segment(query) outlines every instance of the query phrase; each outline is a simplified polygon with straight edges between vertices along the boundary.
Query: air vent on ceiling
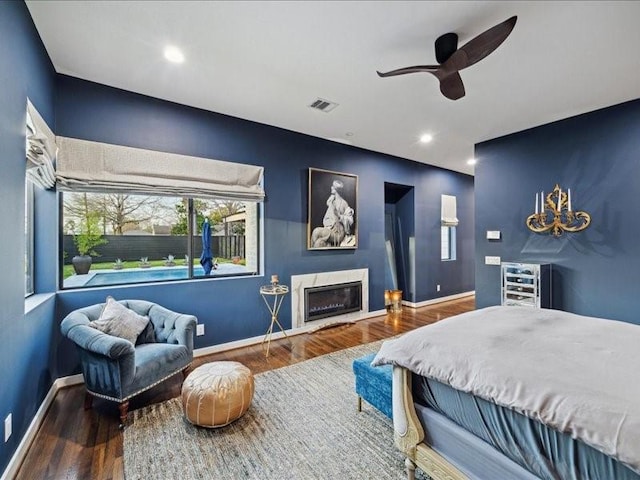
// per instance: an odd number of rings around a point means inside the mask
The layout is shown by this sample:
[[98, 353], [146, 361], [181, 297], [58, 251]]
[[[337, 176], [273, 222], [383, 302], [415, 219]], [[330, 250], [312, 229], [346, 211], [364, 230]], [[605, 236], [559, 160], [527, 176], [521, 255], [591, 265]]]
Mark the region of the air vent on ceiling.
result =
[[339, 104], [324, 99], [318, 98], [310, 104], [309, 107], [324, 112], [329, 112], [337, 107]]

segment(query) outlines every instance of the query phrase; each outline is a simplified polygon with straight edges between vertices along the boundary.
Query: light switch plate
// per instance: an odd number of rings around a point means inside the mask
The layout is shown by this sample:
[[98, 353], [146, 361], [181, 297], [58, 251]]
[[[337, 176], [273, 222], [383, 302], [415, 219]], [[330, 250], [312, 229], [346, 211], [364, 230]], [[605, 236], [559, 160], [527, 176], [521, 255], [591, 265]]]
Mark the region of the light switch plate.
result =
[[486, 238], [489, 240], [499, 240], [501, 237], [501, 232], [499, 231], [487, 231], [486, 234]]
[[488, 265], [498, 265], [498, 267], [501, 263], [501, 257], [497, 256], [485, 256], [485, 264]]

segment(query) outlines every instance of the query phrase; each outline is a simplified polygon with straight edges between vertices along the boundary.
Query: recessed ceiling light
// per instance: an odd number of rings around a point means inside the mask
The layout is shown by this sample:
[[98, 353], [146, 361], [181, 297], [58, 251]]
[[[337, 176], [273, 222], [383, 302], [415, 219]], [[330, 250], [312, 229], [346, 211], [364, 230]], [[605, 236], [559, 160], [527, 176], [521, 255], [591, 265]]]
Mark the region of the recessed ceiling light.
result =
[[478, 161], [474, 158], [469, 158], [471, 159], [467, 160], [467, 164], [470, 165], [475, 165], [477, 162]]
[[165, 47], [164, 52], [164, 58], [173, 63], [183, 63], [185, 58], [183, 53], [178, 47], [171, 45]]
[[433, 136], [430, 134], [423, 134], [420, 138], [420, 142], [425, 144], [429, 143], [433, 140]]

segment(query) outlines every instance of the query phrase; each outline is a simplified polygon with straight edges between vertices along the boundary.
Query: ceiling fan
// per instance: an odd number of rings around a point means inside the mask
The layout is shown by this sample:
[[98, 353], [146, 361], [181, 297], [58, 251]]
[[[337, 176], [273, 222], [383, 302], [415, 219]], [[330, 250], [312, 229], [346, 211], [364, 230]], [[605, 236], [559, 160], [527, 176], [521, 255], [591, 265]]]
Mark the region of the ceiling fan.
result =
[[422, 65], [402, 68], [386, 72], [376, 72], [381, 77], [387, 77], [413, 73], [426, 72], [433, 74], [440, 81], [440, 90], [444, 96], [452, 100], [457, 100], [465, 95], [465, 89], [459, 71], [476, 63], [494, 51], [509, 35], [517, 22], [517, 16], [514, 16], [487, 30], [474, 38], [458, 49], [458, 35], [454, 33], [446, 33], [435, 40], [435, 49], [436, 59], [439, 65]]

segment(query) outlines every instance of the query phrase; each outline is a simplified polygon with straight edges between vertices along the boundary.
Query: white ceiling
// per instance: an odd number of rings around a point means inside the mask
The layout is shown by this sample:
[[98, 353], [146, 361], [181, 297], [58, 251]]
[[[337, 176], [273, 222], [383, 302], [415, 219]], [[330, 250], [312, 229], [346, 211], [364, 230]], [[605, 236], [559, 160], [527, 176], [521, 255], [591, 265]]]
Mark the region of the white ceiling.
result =
[[[586, 2], [374, 1], [191, 2], [183, 1], [26, 1], [27, 5], [57, 72], [200, 108], [300, 132], [471, 174], [474, 168], [467, 165], [475, 143], [628, 100], [640, 98], [640, 2]], [[406, 66], [435, 63], [433, 43], [439, 35], [452, 31], [460, 36], [460, 45], [514, 14], [519, 19], [510, 37], [492, 54], [461, 73], [468, 95], [454, 102], [441, 96], [436, 78], [428, 73], [379, 78], [375, 70], [384, 71]], [[182, 48], [187, 60], [179, 66], [165, 62], [162, 52], [167, 43]], [[328, 114], [307, 107], [317, 96], [340, 104]], [[418, 137], [428, 131], [435, 137], [430, 145], [419, 144]]]

